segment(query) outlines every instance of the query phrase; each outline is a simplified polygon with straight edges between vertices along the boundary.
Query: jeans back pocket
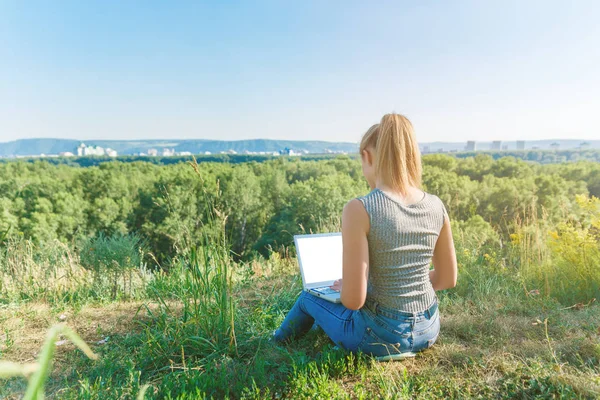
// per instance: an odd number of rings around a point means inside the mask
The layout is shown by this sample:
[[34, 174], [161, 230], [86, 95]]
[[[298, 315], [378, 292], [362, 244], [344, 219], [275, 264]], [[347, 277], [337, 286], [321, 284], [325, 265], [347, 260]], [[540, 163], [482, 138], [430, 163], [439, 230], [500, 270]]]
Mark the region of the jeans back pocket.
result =
[[437, 339], [440, 331], [440, 322], [439, 313], [436, 312], [432, 317], [431, 320], [423, 321], [420, 328], [418, 325], [413, 333], [413, 351], [418, 351], [423, 350], [432, 346]]
[[378, 330], [385, 331], [386, 335], [387, 336], [391, 335], [403, 338], [407, 338], [411, 336], [412, 328], [412, 323], [410, 319], [406, 318], [395, 320], [381, 315], [375, 314], [369, 311], [366, 319], [371, 322], [366, 325], [376, 326]]
[[397, 340], [386, 340], [377, 334], [371, 327], [367, 327], [362, 340], [358, 347], [362, 352], [375, 356], [384, 356], [397, 354], [410, 351], [411, 345], [411, 339], [410, 335], [403, 337], [397, 337]]

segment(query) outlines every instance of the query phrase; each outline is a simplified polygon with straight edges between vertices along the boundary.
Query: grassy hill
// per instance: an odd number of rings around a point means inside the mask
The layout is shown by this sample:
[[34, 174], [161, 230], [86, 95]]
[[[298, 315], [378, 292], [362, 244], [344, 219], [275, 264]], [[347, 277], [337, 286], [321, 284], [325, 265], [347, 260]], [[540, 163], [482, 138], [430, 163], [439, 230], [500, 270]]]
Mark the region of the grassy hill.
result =
[[[438, 154], [425, 159], [424, 185], [443, 200], [450, 215], [459, 270], [456, 288], [438, 291], [441, 333], [433, 346], [404, 362], [379, 363], [365, 354], [352, 354], [336, 347], [319, 328], [298, 340], [281, 346], [269, 340], [303, 288], [292, 239], [295, 233], [339, 231], [341, 212], [348, 199], [368, 192], [358, 161], [345, 157], [313, 162], [280, 158], [271, 162], [239, 164], [182, 164], [159, 166], [147, 163], [112, 163], [89, 169], [20, 162], [0, 162], [0, 399], [21, 399], [28, 389], [44, 391], [49, 399], [134, 399], [147, 387], [144, 399], [198, 400], [203, 399], [595, 399], [600, 398], [600, 199], [600, 171], [600, 163], [537, 165], [511, 159], [496, 161], [484, 156], [465, 160]], [[44, 340], [59, 322], [75, 330], [99, 358], [79, 352], [67, 335]], [[30, 375], [37, 361], [48, 368], [50, 375]], [[57, 348], [50, 367], [49, 357], [48, 346]]]
[[[314, 330], [300, 340], [283, 346], [269, 342], [270, 335], [293, 303], [301, 288], [295, 259], [271, 259], [234, 267], [232, 286], [221, 279], [223, 264], [213, 264], [206, 270], [205, 260], [181, 259], [182, 264], [167, 275], [134, 275], [135, 279], [119, 289], [131, 292], [117, 300], [85, 301], [86, 288], [73, 280], [89, 280], [91, 273], [65, 259], [56, 266], [53, 253], [46, 253], [46, 259], [34, 260], [14, 247], [25, 267], [42, 275], [52, 268], [73, 277], [64, 283], [72, 290], [72, 295], [46, 292], [49, 297], [17, 302], [0, 307], [0, 318], [4, 333], [0, 338], [0, 358], [27, 364], [33, 361], [50, 326], [62, 321], [79, 333], [99, 357], [96, 361], [89, 359], [66, 340], [57, 340], [56, 359], [46, 389], [49, 398], [72, 399], [132, 399], [148, 384], [145, 399], [199, 400], [204, 399], [442, 399], [596, 399], [600, 394], [600, 347], [599, 343], [600, 305], [593, 302], [567, 307], [534, 291], [525, 291], [514, 274], [492, 270], [485, 262], [462, 265], [457, 287], [447, 293], [439, 293], [442, 328], [440, 336], [433, 347], [404, 362], [380, 363], [363, 354], [353, 355], [337, 348], [321, 330]], [[25, 391], [27, 380], [14, 378], [0, 384], [0, 399], [19, 399]], [[110, 278], [95, 289], [108, 289]], [[211, 249], [207, 258], [220, 257]]]

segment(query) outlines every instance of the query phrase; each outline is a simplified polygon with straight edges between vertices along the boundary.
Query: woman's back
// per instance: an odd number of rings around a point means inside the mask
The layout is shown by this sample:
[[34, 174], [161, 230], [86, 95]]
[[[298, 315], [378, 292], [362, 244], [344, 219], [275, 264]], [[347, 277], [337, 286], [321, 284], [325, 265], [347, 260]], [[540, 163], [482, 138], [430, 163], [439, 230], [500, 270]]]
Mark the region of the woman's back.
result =
[[351, 200], [346, 204], [342, 213], [343, 267], [342, 279], [335, 282], [332, 288], [341, 291], [341, 304], [335, 304], [303, 292], [275, 335], [276, 340], [283, 340], [307, 332], [315, 321], [335, 343], [347, 349], [384, 357], [409, 356], [431, 346], [439, 334], [440, 322], [435, 291], [451, 288], [456, 285], [457, 269], [451, 226], [440, 198], [420, 191], [422, 169], [419, 149], [410, 121], [400, 114], [387, 114], [367, 131], [361, 140], [360, 149], [363, 174], [372, 191], [366, 196]]
[[407, 312], [420, 312], [428, 308], [436, 298], [429, 276], [429, 271], [437, 240], [443, 225], [446, 213], [444, 205], [437, 196], [426, 193], [420, 201], [412, 204], [404, 204], [377, 188], [360, 199], [370, 219], [370, 229], [367, 237], [369, 252], [369, 277], [367, 291], [367, 302], [375, 302], [381, 306]]

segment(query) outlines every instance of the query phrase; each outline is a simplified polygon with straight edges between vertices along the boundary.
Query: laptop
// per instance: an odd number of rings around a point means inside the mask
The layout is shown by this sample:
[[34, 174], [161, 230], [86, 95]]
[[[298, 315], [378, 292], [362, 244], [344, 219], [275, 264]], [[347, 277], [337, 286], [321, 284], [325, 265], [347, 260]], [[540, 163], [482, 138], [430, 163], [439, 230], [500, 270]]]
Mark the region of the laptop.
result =
[[342, 278], [342, 265], [343, 255], [342, 238], [341, 233], [329, 233], [323, 234], [294, 235], [294, 240], [302, 278], [304, 290], [312, 294], [334, 303], [341, 303], [340, 293], [330, 288], [334, 281]]

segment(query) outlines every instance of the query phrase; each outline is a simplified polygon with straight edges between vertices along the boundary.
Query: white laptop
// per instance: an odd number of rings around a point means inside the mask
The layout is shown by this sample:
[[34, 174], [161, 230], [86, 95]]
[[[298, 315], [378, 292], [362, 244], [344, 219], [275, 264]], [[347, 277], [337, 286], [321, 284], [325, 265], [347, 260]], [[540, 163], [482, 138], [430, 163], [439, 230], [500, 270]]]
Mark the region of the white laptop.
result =
[[294, 236], [294, 240], [301, 273], [302, 277], [304, 290], [331, 302], [337, 303], [341, 303], [340, 293], [330, 288], [336, 280], [342, 278], [342, 265], [343, 255], [342, 238], [341, 233], [329, 233], [327, 234], [320, 234], [298, 235]]

